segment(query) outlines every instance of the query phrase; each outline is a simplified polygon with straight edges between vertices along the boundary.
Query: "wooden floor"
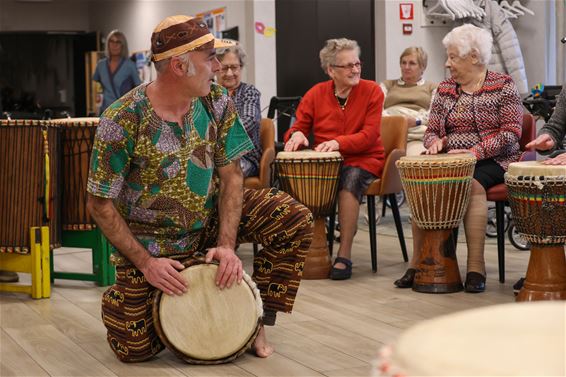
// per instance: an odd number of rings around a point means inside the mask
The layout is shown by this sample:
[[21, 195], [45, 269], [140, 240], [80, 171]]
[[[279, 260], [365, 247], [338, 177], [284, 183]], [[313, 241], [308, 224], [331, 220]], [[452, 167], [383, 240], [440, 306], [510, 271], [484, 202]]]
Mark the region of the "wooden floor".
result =
[[[341, 282], [326, 280], [302, 281], [292, 316], [279, 313], [277, 326], [267, 329], [268, 337], [275, 347], [275, 355], [265, 360], [246, 354], [233, 363], [219, 366], [190, 366], [179, 360], [167, 350], [151, 361], [139, 364], [125, 364], [117, 361], [107, 344], [100, 314], [101, 294], [105, 289], [86, 282], [56, 280], [50, 299], [34, 300], [22, 294], [0, 293], [0, 376], [296, 376], [369, 376], [372, 362], [380, 346], [395, 340], [403, 330], [423, 320], [452, 312], [489, 305], [514, 301], [512, 284], [525, 273], [529, 252], [520, 251], [507, 244], [506, 262], [507, 282], [501, 285], [497, 280], [497, 257], [495, 239], [487, 239], [486, 252], [488, 276], [487, 291], [481, 294], [460, 293], [441, 295], [422, 294], [395, 288], [392, 282], [405, 271], [391, 216], [385, 216], [378, 227], [378, 274], [371, 273], [369, 254], [369, 237], [366, 225], [361, 218], [353, 253], [353, 279]], [[55, 264], [59, 270], [89, 269], [90, 251], [63, 249], [56, 253]], [[242, 245], [239, 252], [247, 271], [251, 270], [251, 245]], [[461, 272], [465, 276], [465, 244], [461, 238], [458, 250]], [[404, 214], [407, 245], [412, 250], [409, 226], [405, 207]]]

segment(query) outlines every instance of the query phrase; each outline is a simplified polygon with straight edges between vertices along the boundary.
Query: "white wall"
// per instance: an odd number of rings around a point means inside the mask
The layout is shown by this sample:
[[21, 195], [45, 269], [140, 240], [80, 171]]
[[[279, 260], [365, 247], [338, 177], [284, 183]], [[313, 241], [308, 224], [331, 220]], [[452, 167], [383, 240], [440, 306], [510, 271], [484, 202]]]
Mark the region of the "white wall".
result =
[[249, 49], [255, 59], [254, 64], [250, 64], [248, 68], [248, 74], [251, 69], [252, 73], [249, 78], [261, 92], [261, 106], [264, 111], [261, 116], [266, 117], [270, 98], [277, 95], [276, 76], [276, 35], [268, 36], [255, 32], [255, 22], [258, 21], [263, 23], [267, 27], [275, 27], [275, 0], [253, 0], [253, 43]]
[[[444, 26], [422, 26], [422, 1], [392, 0], [377, 0], [376, 13], [380, 11], [384, 12], [384, 17], [376, 14], [376, 20], [385, 20], [385, 28], [381, 25], [376, 25], [376, 46], [381, 46], [381, 50], [377, 52], [378, 64], [385, 65], [385, 71], [378, 66], [376, 74], [378, 81], [399, 77], [399, 57], [404, 48], [411, 46], [421, 46], [426, 50], [429, 56], [428, 67], [424, 78], [438, 82], [446, 77], [445, 71], [443, 67], [446, 56], [441, 40], [452, 28], [451, 23]], [[519, 39], [524, 58], [529, 87], [539, 82], [552, 85], [556, 80], [555, 69], [555, 52], [554, 35], [547, 30], [554, 24], [554, 2], [546, 0], [521, 0], [522, 4], [535, 11], [535, 16], [525, 15], [512, 22]], [[402, 34], [402, 23], [411, 21], [399, 21], [399, 3], [413, 3], [415, 10], [415, 19], [411, 22], [413, 26], [413, 34], [408, 36]]]

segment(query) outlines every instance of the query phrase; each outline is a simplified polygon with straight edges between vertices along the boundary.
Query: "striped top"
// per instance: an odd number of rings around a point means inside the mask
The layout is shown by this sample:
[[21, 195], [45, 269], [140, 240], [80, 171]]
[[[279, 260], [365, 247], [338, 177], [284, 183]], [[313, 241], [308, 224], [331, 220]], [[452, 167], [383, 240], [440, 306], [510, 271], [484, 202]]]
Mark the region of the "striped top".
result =
[[522, 105], [518, 91], [510, 76], [496, 72], [488, 71], [483, 86], [477, 91], [471, 94], [461, 91], [460, 86], [452, 79], [447, 79], [439, 84], [436, 95], [432, 103], [428, 126], [424, 138], [424, 144], [427, 149], [438, 139], [447, 136], [447, 151], [458, 149], [469, 149], [476, 157], [478, 161], [486, 159], [493, 159], [506, 171], [510, 162], [518, 161], [521, 154], [519, 144], [522, 128]]

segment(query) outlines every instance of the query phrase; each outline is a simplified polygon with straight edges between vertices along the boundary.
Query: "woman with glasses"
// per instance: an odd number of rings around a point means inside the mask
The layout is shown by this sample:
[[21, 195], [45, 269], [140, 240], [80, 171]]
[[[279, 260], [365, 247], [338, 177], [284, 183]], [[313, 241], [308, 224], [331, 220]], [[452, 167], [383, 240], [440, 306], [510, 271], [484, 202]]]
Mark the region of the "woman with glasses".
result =
[[241, 71], [245, 63], [246, 54], [243, 48], [239, 44], [231, 47], [217, 50], [217, 57], [221, 64], [221, 69], [217, 76], [218, 83], [226, 88], [229, 94], [236, 106], [238, 113], [247, 132], [254, 145], [254, 149], [249, 152], [240, 159], [241, 166], [244, 177], [255, 176], [259, 175], [259, 166], [262, 152], [259, 131], [261, 116], [260, 98], [261, 94], [253, 85], [241, 82]]
[[129, 54], [126, 37], [123, 33], [117, 30], [113, 30], [108, 35], [106, 39], [105, 58], [101, 59], [97, 64], [95, 72], [93, 76], [93, 80], [99, 82], [103, 89], [103, 98], [102, 105], [100, 109], [100, 114], [111, 104], [135, 87], [142, 83], [141, 82], [135, 63], [128, 59]]
[[307, 92], [301, 101], [296, 113], [296, 121], [285, 135], [285, 151], [294, 151], [310, 145], [307, 136], [312, 131], [314, 135], [314, 150], [322, 152], [339, 151], [344, 158], [344, 162], [340, 176], [338, 202], [341, 241], [337, 257], [332, 268], [330, 278], [336, 280], [350, 279], [352, 273], [351, 250], [354, 236], [356, 232], [359, 208], [363, 195], [369, 184], [381, 174], [384, 161], [384, 149], [380, 137], [381, 117], [384, 95], [378, 84], [372, 81], [361, 79], [360, 49], [356, 41], [343, 38], [327, 40], [325, 46], [320, 52], [321, 67], [331, 80], [317, 84]]
[[[510, 163], [518, 160], [521, 154], [519, 143], [522, 131], [522, 105], [520, 95], [512, 78], [508, 75], [487, 70], [487, 65], [490, 60], [492, 48], [492, 37], [490, 31], [467, 24], [456, 28], [449, 32], [442, 41], [448, 57], [445, 65], [452, 77], [443, 81], [439, 85], [431, 106], [429, 123], [423, 139], [427, 154], [450, 153], [472, 153], [477, 159], [472, 183], [470, 200], [464, 216], [464, 224], [467, 246], [467, 273], [464, 287], [466, 292], [476, 293], [485, 291], [486, 274], [484, 255], [485, 236], [487, 220], [487, 204], [486, 191], [491, 187], [504, 182], [504, 175]], [[398, 287], [407, 288], [412, 286], [415, 274], [416, 255], [412, 255], [411, 266], [402, 277], [393, 283]], [[413, 236], [414, 250], [418, 250], [423, 238], [420, 229], [413, 225]]]
[[394, 80], [387, 80], [380, 84], [385, 96], [383, 115], [402, 115], [407, 118], [409, 129], [408, 134], [407, 155], [417, 155], [425, 150], [422, 142], [425, 130], [428, 124], [429, 110], [432, 98], [436, 90], [437, 85], [422, 78], [427, 65], [427, 54], [421, 47], [409, 47], [403, 51], [400, 57], [400, 62], [401, 78]]

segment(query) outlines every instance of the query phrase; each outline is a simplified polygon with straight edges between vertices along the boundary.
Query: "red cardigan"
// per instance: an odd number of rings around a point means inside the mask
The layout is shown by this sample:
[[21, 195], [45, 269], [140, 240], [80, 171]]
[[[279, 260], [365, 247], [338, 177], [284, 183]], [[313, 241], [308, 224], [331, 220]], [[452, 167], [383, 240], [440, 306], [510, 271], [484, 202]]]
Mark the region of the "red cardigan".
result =
[[296, 113], [296, 121], [290, 129], [285, 133], [285, 143], [293, 131], [300, 131], [308, 137], [312, 128], [314, 134], [315, 144], [311, 148], [323, 142], [335, 139], [339, 144], [339, 151], [344, 158], [344, 165], [358, 167], [368, 171], [377, 176], [381, 175], [384, 162], [384, 149], [380, 138], [381, 126], [381, 119], [384, 97], [383, 93], [378, 84], [372, 81], [363, 80], [351, 90], [346, 107], [342, 110], [334, 94], [334, 82], [331, 80], [314, 85], [305, 95], [301, 101]]

